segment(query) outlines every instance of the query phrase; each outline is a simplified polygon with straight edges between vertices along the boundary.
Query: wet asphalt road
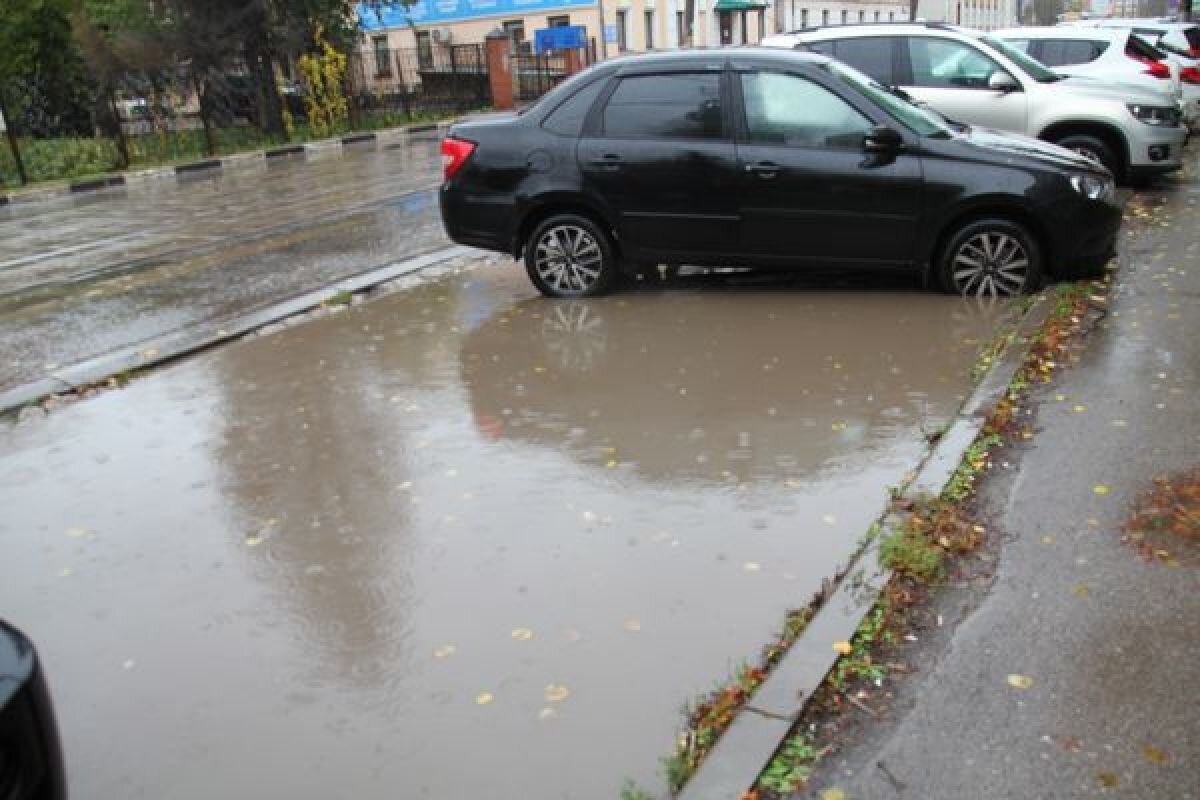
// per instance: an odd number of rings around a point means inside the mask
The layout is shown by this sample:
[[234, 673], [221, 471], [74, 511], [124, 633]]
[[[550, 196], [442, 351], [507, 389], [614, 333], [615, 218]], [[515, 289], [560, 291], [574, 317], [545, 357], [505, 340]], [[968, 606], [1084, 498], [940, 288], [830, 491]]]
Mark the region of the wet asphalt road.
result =
[[5, 344], [0, 360], [0, 390], [37, 379], [55, 368], [143, 342], [190, 325], [224, 319], [326, 285], [335, 280], [448, 246], [441, 227], [434, 187], [441, 175], [437, 132], [429, 132], [390, 144], [367, 144], [268, 161], [259, 160], [208, 174], [0, 209], [0, 340]]
[[55, 694], [74, 797], [433, 797], [608, 798], [628, 779], [660, 787], [659, 757], [669, 751], [684, 702], [724, 678], [771, 635], [786, 609], [803, 604], [849, 555], [874, 515], [969, 389], [970, 365], [1007, 311], [902, 287], [840, 288], [697, 281], [568, 304], [536, 298], [519, 268], [482, 262], [411, 278], [405, 290], [300, 326], [221, 347], [35, 421], [0, 430], [0, 610], [39, 642]]

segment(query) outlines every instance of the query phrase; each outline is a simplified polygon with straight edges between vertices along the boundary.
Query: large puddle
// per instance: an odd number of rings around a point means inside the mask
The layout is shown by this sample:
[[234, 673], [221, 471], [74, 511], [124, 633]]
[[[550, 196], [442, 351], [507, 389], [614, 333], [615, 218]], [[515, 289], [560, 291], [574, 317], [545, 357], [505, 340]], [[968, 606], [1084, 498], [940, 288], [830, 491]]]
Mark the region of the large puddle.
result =
[[628, 292], [586, 303], [534, 299], [519, 271], [490, 267], [427, 279], [399, 294], [282, 333], [229, 346], [0, 435], [0, 613], [33, 636], [44, 654], [60, 717], [75, 797], [615, 798], [624, 779], [659, 787], [658, 759], [670, 749], [683, 702], [720, 681], [769, 637], [786, 609], [801, 604], [844, 562], [874, 515], [969, 389], [968, 368], [1005, 311], [926, 293], [727, 288]]

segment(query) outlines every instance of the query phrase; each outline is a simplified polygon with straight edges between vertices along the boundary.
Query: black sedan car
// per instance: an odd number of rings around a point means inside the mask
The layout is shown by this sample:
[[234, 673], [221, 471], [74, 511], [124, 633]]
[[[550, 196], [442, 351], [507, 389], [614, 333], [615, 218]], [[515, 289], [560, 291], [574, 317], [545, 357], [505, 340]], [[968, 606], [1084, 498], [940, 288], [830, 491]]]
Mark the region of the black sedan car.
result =
[[63, 800], [66, 796], [63, 767], [57, 729], [49, 696], [36, 653], [32, 644], [23, 634], [0, 620], [0, 800]]
[[443, 223], [453, 241], [524, 257], [529, 277], [540, 291], [550, 296], [591, 296], [611, 288], [623, 273], [646, 271], [658, 265], [739, 266], [780, 269], [874, 268], [919, 270], [929, 284], [969, 295], [1013, 295], [1035, 288], [1045, 276], [1072, 277], [1099, 270], [1112, 254], [1121, 217], [1109, 172], [1077, 154], [1033, 139], [981, 130], [957, 130], [860, 73], [823, 56], [766, 49], [733, 48], [653, 54], [606, 61], [570, 79], [523, 113], [499, 115], [454, 124], [442, 145], [445, 178], [440, 195]]

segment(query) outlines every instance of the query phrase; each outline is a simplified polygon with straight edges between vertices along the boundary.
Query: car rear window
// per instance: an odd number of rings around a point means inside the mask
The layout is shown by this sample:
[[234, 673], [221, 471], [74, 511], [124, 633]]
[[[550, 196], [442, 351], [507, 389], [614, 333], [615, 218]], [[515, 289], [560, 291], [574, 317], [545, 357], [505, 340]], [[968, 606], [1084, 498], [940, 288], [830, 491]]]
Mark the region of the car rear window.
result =
[[834, 57], [843, 62], [852, 66], [886, 86], [891, 86], [897, 83], [893, 68], [893, 43], [896, 37], [863, 37], [837, 40], [834, 46]]
[[1194, 26], [1184, 29], [1183, 33], [1190, 47], [1195, 50], [1200, 50], [1200, 27]]
[[609, 99], [603, 114], [604, 135], [612, 137], [717, 139], [723, 136], [723, 115], [720, 93], [720, 76], [716, 73], [679, 74], [624, 77]]
[[1048, 66], [1059, 66], [1089, 63], [1097, 59], [1109, 46], [1108, 41], [1098, 40], [1066, 39], [1047, 39], [1041, 41], [1037, 57], [1039, 61]]
[[1125, 51], [1128, 56], [1142, 60], [1158, 61], [1164, 58], [1165, 54], [1148, 43], [1137, 35], [1130, 35], [1127, 41]]
[[563, 102], [549, 114], [543, 122], [542, 127], [555, 133], [568, 136], [579, 136], [589, 111], [605, 86], [607, 82], [601, 78], [587, 85]]

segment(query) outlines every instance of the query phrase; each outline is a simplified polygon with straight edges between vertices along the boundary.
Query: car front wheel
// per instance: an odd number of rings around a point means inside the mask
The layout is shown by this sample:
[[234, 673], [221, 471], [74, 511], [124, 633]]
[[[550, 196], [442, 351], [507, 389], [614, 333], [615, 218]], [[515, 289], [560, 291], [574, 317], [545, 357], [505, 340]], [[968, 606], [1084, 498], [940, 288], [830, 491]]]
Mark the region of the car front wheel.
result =
[[1042, 256], [1036, 241], [1024, 227], [1014, 222], [1002, 219], [982, 219], [966, 224], [951, 237], [941, 256], [940, 277], [944, 289], [963, 296], [996, 297], [1014, 296], [1036, 289], [1040, 282], [1042, 271]]
[[610, 288], [616, 279], [618, 268], [609, 238], [599, 226], [586, 217], [570, 214], [551, 216], [539, 224], [528, 241], [525, 254], [527, 272], [534, 285], [542, 294], [552, 297], [588, 297], [602, 294]]

